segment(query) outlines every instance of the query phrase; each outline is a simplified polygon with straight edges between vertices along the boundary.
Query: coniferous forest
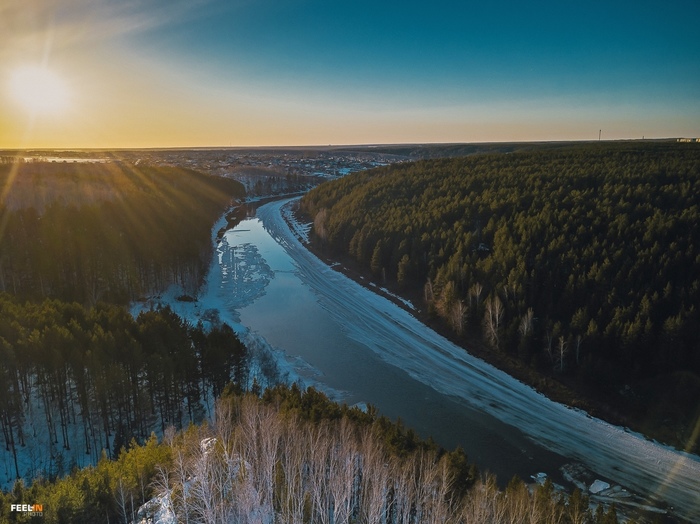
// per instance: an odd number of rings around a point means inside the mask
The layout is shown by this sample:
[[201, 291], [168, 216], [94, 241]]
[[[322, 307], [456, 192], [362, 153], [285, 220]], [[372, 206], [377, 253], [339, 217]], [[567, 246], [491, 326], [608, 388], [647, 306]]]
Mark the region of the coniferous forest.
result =
[[[176, 283], [194, 295], [211, 258], [211, 227], [233, 200], [244, 195], [241, 184], [189, 170], [117, 164], [30, 164], [1, 165], [0, 252], [0, 385], [0, 422], [5, 450], [6, 477], [26, 477], [0, 496], [0, 523], [24, 518], [6, 510], [13, 504], [43, 502], [42, 522], [133, 522], [151, 518], [161, 522], [617, 522], [615, 506], [592, 513], [586, 496], [558, 494], [550, 481], [532, 490], [516, 478], [505, 489], [490, 476], [480, 476], [461, 449], [450, 452], [375, 413], [337, 405], [315, 390], [281, 386], [261, 392], [255, 381], [248, 394], [248, 353], [231, 328], [212, 319], [208, 326], [189, 324], [167, 308], [132, 316], [124, 305]], [[691, 325], [696, 318], [697, 272], [687, 269], [697, 243], [695, 224], [698, 157], [671, 148], [648, 151], [584, 147], [417, 162], [359, 173], [320, 187], [303, 200], [303, 209], [315, 219], [315, 235], [327, 250], [353, 255], [378, 279], [424, 296], [428, 309], [462, 337], [478, 331], [492, 351], [510, 354], [542, 372], [594, 384], [632, 384], [634, 394], [643, 394], [639, 385], [672, 376], [677, 383], [666, 394], [680, 397], [679, 412], [696, 400], [698, 361]], [[79, 468], [63, 459], [78, 446], [91, 466]], [[40, 439], [46, 431], [47, 449], [24, 451], [27, 441]], [[641, 291], [633, 282], [649, 282]]]
[[35, 163], [0, 164], [0, 318], [0, 425], [2, 429], [4, 478], [61, 477], [76, 465], [70, 458], [82, 454], [85, 463], [95, 464], [102, 454], [115, 457], [133, 438], [142, 441], [155, 431], [202, 421], [213, 408], [213, 402], [227, 384], [247, 379], [246, 349], [229, 326], [212, 319], [207, 327], [189, 324], [168, 309], [144, 312], [135, 319], [124, 306], [144, 295], [161, 293], [171, 284], [179, 284], [187, 292], [196, 293], [212, 257], [211, 229], [215, 222], [232, 203], [246, 194], [238, 182], [185, 169], [138, 166], [120, 163]]
[[0, 291], [31, 299], [54, 298], [88, 304], [104, 301], [124, 304], [145, 295], [161, 291], [172, 283], [178, 283], [189, 292], [195, 293], [208, 266], [212, 251], [210, 236], [211, 227], [232, 201], [246, 195], [242, 185], [230, 179], [210, 176], [191, 170], [162, 167], [135, 166], [119, 162], [70, 164], [44, 163], [0, 164], [0, 187], [5, 188], [0, 205]]
[[5, 295], [0, 295], [0, 359], [3, 364], [0, 374], [0, 421], [6, 451], [12, 458], [3, 462], [11, 471], [9, 476], [24, 477], [28, 472], [18, 464], [18, 451], [25, 446], [28, 437], [47, 432], [47, 448], [34, 450], [33, 470], [28, 475], [60, 476], [68, 471], [69, 462], [60, 458], [77, 445], [94, 464], [104, 449], [108, 456], [118, 455], [120, 448], [134, 438], [142, 441], [155, 429], [162, 433], [167, 426], [182, 427], [202, 420], [213, 408], [212, 402], [231, 381], [241, 384], [247, 373], [246, 350], [231, 328], [223, 323], [205, 331], [201, 324], [191, 327], [169, 309], [143, 312], [136, 319], [122, 306], [100, 304], [91, 308], [50, 299], [39, 303], [20, 303]]
[[700, 404], [700, 310], [700, 151], [681, 143], [631, 143], [583, 145], [400, 164], [355, 174], [315, 188], [301, 201], [301, 210], [313, 220], [316, 244], [331, 255], [348, 255], [376, 279], [420, 299], [432, 316], [438, 317], [464, 344], [478, 336], [490, 352], [506, 355], [542, 375], [557, 378], [583, 391], [602, 391], [637, 427], [666, 441], [699, 451], [690, 439]]

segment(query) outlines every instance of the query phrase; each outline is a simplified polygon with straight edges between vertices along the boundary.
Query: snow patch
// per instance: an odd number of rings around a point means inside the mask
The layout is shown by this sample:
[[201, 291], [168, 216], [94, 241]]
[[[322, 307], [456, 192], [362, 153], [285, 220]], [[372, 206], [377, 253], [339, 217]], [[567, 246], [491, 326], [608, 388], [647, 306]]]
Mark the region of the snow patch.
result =
[[531, 475], [531, 477], [537, 484], [542, 485], [546, 482], [547, 477], [547, 473], [540, 472], [534, 475]]
[[177, 520], [172, 505], [170, 490], [166, 493], [155, 497], [149, 500], [138, 509], [136, 524], [176, 524]]
[[610, 488], [610, 484], [601, 480], [597, 479], [591, 484], [589, 488], [589, 492], [593, 494], [597, 494], [601, 492]]
[[297, 238], [300, 241], [304, 244], [308, 244], [310, 231], [312, 226], [311, 222], [301, 224], [295, 216], [291, 206], [288, 205], [282, 208], [282, 216], [290, 228], [290, 229]]
[[345, 329], [349, 337], [364, 345], [386, 361], [439, 392], [458, 399], [474, 409], [490, 414], [504, 423], [518, 428], [534, 443], [575, 461], [584, 463], [587, 468], [628, 488], [658, 500], [662, 498], [676, 508], [676, 512], [691, 520], [700, 519], [700, 502], [697, 498], [697, 479], [700, 475], [700, 458], [647, 440], [642, 436], [552, 401], [540, 393], [472, 355], [417, 321], [410, 313], [331, 269], [306, 249], [289, 230], [281, 216], [281, 208], [290, 204], [282, 201], [271, 203], [257, 210], [257, 215], [274, 237], [283, 239], [285, 249], [296, 263], [301, 280], [313, 289], [322, 305]]
[[[246, 386], [249, 390], [255, 380], [262, 389], [281, 383], [291, 384], [296, 383], [303, 389], [312, 385], [335, 401], [342, 401], [346, 394], [326, 386], [316, 379], [322, 374], [300, 357], [290, 358], [282, 349], [272, 346], [259, 334], [251, 331], [240, 323], [239, 311], [265, 294], [265, 288], [276, 275], [255, 245], [246, 241], [245, 222], [225, 231], [217, 243], [217, 234], [226, 224], [225, 213], [212, 229], [211, 239], [215, 247], [215, 253], [204, 283], [198, 292], [194, 302], [184, 302], [176, 299], [185, 293], [179, 285], [172, 285], [162, 294], [134, 304], [130, 308], [132, 315], [137, 316], [141, 311], [168, 306], [177, 314], [192, 325], [201, 321], [205, 329], [222, 322], [230, 325], [249, 351], [249, 377]], [[309, 229], [311, 224], [305, 225], [298, 224], [297, 234]]]

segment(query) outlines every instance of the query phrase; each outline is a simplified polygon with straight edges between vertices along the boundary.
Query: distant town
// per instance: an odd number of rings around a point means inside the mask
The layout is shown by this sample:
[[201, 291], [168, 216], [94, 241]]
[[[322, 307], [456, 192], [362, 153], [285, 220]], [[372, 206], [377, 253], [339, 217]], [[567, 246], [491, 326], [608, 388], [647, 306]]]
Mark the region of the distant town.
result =
[[324, 180], [340, 177], [350, 173], [378, 166], [409, 160], [408, 156], [375, 151], [370, 146], [353, 149], [325, 147], [305, 148], [201, 149], [127, 150], [114, 151], [98, 150], [29, 150], [20, 152], [0, 151], [0, 163], [33, 162], [74, 163], [97, 162], [101, 163], [120, 162], [143, 165], [187, 167], [214, 175], [235, 179], [243, 183], [249, 196], [256, 196], [306, 190], [317, 185]]

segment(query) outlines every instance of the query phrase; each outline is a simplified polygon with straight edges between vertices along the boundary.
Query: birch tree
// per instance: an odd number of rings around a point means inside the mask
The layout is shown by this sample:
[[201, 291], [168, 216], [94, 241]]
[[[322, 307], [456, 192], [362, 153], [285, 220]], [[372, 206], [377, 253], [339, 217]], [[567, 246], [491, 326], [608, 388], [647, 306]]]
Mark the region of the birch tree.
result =
[[563, 373], [564, 365], [564, 358], [567, 351], [566, 342], [564, 336], [560, 336], [558, 340], [559, 367], [560, 367], [559, 371]]
[[501, 332], [504, 315], [504, 308], [499, 296], [495, 294], [489, 296], [485, 302], [485, 312], [483, 324], [484, 330], [484, 335], [487, 341], [493, 348], [500, 349], [500, 342]]
[[480, 299], [483, 291], [483, 286], [478, 282], [471, 286], [469, 291], [470, 301], [473, 299], [474, 301], [474, 306], [478, 309], [480, 303]]
[[336, 429], [330, 450], [329, 463], [329, 489], [333, 506], [333, 524], [344, 524], [348, 522], [351, 516], [353, 497], [353, 490], [355, 478], [357, 474], [357, 459], [358, 455], [356, 442], [348, 420], [345, 416]]
[[298, 429], [301, 421], [294, 415], [287, 423], [283, 444], [282, 464], [284, 473], [284, 484], [280, 488], [280, 513], [282, 521], [291, 524], [302, 524], [304, 516], [304, 507], [307, 483], [305, 478], [309, 457], [308, 453], [310, 448], [305, 444], [303, 432]]
[[378, 437], [371, 428], [366, 428], [362, 433], [360, 446], [361, 454], [361, 472], [360, 489], [361, 497], [359, 521], [364, 524], [372, 524], [384, 522], [387, 511], [387, 500], [389, 488], [389, 464], [384, 450], [379, 442]]
[[465, 318], [467, 314], [467, 309], [464, 304], [461, 300], [456, 300], [453, 304], [451, 309], [450, 320], [453, 327], [457, 333], [461, 335], [464, 330], [464, 324]]
[[518, 331], [523, 339], [527, 338], [532, 332], [533, 328], [534, 312], [532, 308], [528, 308], [527, 312], [522, 316], [518, 327]]

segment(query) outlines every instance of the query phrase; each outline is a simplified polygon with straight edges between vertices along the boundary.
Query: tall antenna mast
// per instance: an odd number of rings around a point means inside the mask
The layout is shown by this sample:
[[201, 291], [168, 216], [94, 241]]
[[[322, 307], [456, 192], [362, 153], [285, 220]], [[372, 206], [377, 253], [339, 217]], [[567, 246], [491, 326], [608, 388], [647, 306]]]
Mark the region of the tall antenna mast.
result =
[[601, 139], [602, 129], [600, 130], [599, 131], [599, 142]]

